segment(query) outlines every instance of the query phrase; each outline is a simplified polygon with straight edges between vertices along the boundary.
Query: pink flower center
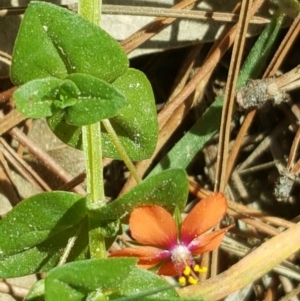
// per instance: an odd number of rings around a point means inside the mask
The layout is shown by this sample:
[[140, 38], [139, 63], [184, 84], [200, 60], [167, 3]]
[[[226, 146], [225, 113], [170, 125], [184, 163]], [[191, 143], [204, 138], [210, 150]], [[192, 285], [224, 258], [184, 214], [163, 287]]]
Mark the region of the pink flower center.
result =
[[185, 245], [178, 244], [170, 251], [171, 253], [171, 259], [173, 262], [177, 271], [181, 274], [186, 266], [189, 266], [194, 265], [194, 261], [191, 253], [188, 248], [189, 247], [183, 246]]

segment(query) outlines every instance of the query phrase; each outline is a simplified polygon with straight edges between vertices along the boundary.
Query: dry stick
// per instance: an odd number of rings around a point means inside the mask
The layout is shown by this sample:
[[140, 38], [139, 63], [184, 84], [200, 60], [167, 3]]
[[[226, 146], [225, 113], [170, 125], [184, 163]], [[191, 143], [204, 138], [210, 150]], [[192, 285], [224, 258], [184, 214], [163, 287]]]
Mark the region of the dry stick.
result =
[[[17, 128], [14, 128], [9, 131], [10, 136], [11, 135], [28, 149], [30, 153], [32, 153], [42, 164], [56, 175], [64, 182], [68, 182], [72, 180], [72, 178], [56, 161], [37, 145], [33, 143], [30, 139]], [[73, 189], [73, 191], [80, 194], [85, 195], [85, 190], [80, 186], [78, 186]]]
[[[297, 151], [300, 141], [300, 127], [299, 127], [294, 138], [290, 151], [290, 152], [287, 164], [287, 170], [290, 172], [295, 162], [296, 154], [297, 156]], [[299, 124], [299, 119], [298, 122]]]
[[[248, 1], [243, 0], [241, 5], [239, 21], [237, 25], [236, 34], [230, 64], [225, 92], [224, 103], [222, 111], [221, 125], [219, 137], [219, 143], [217, 159], [216, 173], [214, 190], [223, 192], [225, 188], [225, 184], [222, 179], [225, 172], [228, 153], [231, 119], [234, 104], [235, 94], [235, 90], [242, 57], [249, 19], [247, 16], [252, 4], [252, 0]], [[219, 249], [217, 249], [212, 252], [211, 277], [218, 275], [217, 266]], [[218, 229], [219, 225], [215, 227]]]
[[232, 216], [236, 219], [238, 219], [244, 222], [249, 225], [254, 227], [259, 231], [266, 234], [271, 236], [275, 236], [279, 234], [280, 232], [280, 231], [273, 227], [266, 224], [262, 222], [258, 219], [249, 218], [241, 216], [241, 214], [229, 208], [228, 207], [227, 212], [228, 214]]
[[[148, 24], [126, 39], [121, 42], [121, 46], [122, 46], [126, 53], [128, 53], [132, 51], [146, 41], [169, 25], [177, 19], [175, 18], [156, 18], [154, 21]], [[199, 2], [199, 0], [183, 0], [171, 8], [176, 9], [191, 8], [193, 7], [195, 2]]]
[[[0, 115], [2, 117], [0, 120], [0, 135], [8, 131], [13, 136], [22, 144], [27, 147], [29, 151], [39, 159], [39, 161], [60, 178], [63, 182], [68, 182], [72, 180], [71, 176], [51, 157], [44, 151], [36, 145], [25, 135], [18, 129], [13, 127], [26, 119], [26, 117], [21, 114], [15, 109], [8, 114], [3, 117], [2, 112]], [[73, 189], [73, 191], [84, 195], [86, 191], [82, 187], [78, 186]]]
[[[294, 243], [299, 245], [300, 241], [294, 241], [295, 237], [299, 229], [300, 224], [289, 223], [291, 230], [279, 234], [278, 230], [265, 224], [258, 224], [258, 221], [252, 218], [240, 218], [245, 222], [255, 227], [264, 232], [276, 236], [266, 243], [259, 247], [233, 267], [230, 268], [225, 272], [212, 279], [206, 281], [203, 285], [199, 284], [198, 289], [194, 288], [186, 289], [185, 288], [180, 290], [180, 294], [185, 297], [189, 296], [194, 297], [199, 292], [201, 292], [200, 296], [206, 297], [205, 300], [218, 300], [221, 298], [226, 296], [228, 292], [231, 292], [244, 286], [247, 282], [246, 278], [249, 274], [250, 269], [254, 267], [256, 268], [255, 274], [263, 275], [269, 267], [263, 265], [264, 272], [262, 273], [257, 256], [262, 257], [261, 261], [266, 263], [265, 259], [271, 260], [267, 256], [273, 256], [269, 253], [272, 252], [277, 248], [280, 253], [284, 248], [287, 255], [292, 250], [297, 250], [294, 247]], [[211, 193], [203, 189], [200, 191], [195, 183], [191, 181], [190, 184], [190, 191], [198, 196], [205, 196]], [[241, 208], [245, 207], [246, 211], [254, 211], [242, 205], [228, 201], [229, 209], [227, 211], [233, 215], [237, 213], [231, 207]], [[216, 290], [215, 283], [219, 282], [222, 283], [221, 288]], [[257, 211], [258, 216], [262, 214], [261, 212]], [[286, 247], [285, 242], [290, 245]], [[278, 263], [282, 261], [277, 259]], [[286, 257], [284, 259], [282, 255], [283, 261]]]
[[[170, 8], [152, 7], [138, 6], [116, 5], [103, 5], [102, 13], [107, 14], [117, 14], [139, 16], [146, 16], [163, 17], [180, 18], [200, 20], [210, 20], [226, 22], [237, 22], [238, 18], [238, 14], [229, 13], [225, 13], [194, 10], [188, 11], [183, 11], [179, 9]], [[254, 24], [266, 24], [270, 22], [270, 20], [260, 17], [255, 16], [251, 18], [250, 22]]]
[[[103, 4], [102, 7], [102, 14], [124, 15], [143, 16], [164, 17], [179, 18], [201, 20], [212, 20], [226, 22], [236, 22], [238, 18], [238, 15], [229, 13], [216, 12], [200, 11], [186, 11], [182, 12], [181, 10], [172, 8], [153, 7], [139, 6], [119, 5], [115, 5]], [[14, 7], [12, 8], [0, 9], [0, 17], [3, 17], [9, 15], [23, 14], [27, 7], [20, 7], [16, 8]], [[251, 24], [266, 24], [270, 22], [269, 19], [254, 16], [251, 20]], [[77, 3], [66, 5], [60, 5], [73, 11], [77, 12], [78, 8]]]
[[13, 180], [11, 176], [10, 170], [1, 149], [0, 154], [0, 164], [1, 164], [3, 168], [0, 168], [0, 176], [1, 188], [3, 192], [3, 193], [7, 198], [12, 206], [13, 206], [17, 205], [20, 201], [20, 199], [16, 192], [15, 187]]
[[275, 75], [275, 74], [281, 65], [288, 52], [298, 36], [300, 31], [300, 13], [295, 19], [290, 27], [281, 44], [273, 57], [272, 61], [269, 65], [265, 72], [266, 75], [271, 76]]
[[[219, 137], [219, 144], [217, 160], [215, 183], [214, 190], [223, 192], [226, 184], [223, 180], [223, 176], [226, 171], [226, 167], [229, 145], [230, 128], [235, 96], [235, 89], [238, 77], [246, 35], [250, 17], [248, 14], [252, 5], [252, 0], [244, 0], [241, 5], [239, 21], [237, 25], [236, 33], [231, 58], [225, 93], [224, 103], [222, 111], [221, 125]], [[217, 266], [219, 249], [217, 249], [212, 252], [211, 277], [217, 276]], [[219, 225], [215, 228], [218, 229]]]
[[298, 286], [293, 290], [280, 299], [279, 301], [288, 301], [292, 300], [292, 298], [300, 294], [300, 284], [298, 284]]
[[[279, 264], [289, 256], [298, 250], [300, 246], [300, 238], [299, 236], [300, 226], [299, 222], [292, 227], [285, 231], [273, 237], [258, 247], [253, 251], [238, 262], [229, 268], [224, 272], [199, 284], [180, 289], [178, 292], [183, 297], [192, 297], [199, 296], [203, 297], [206, 301], [217, 300], [224, 298], [230, 293], [238, 290], [244, 287], [252, 281], [259, 278], [268, 272], [275, 266]], [[277, 256], [273, 256], [275, 252]], [[217, 288], [215, 284], [219, 284]]]
[[57, 189], [59, 190], [70, 191], [75, 187], [83, 183], [86, 177], [86, 173], [84, 172], [81, 173], [75, 177], [70, 181], [62, 185]]
[[0, 113], [0, 135], [2, 135], [8, 131], [12, 128], [20, 123], [26, 119], [26, 117], [20, 113], [15, 109], [14, 109], [4, 116], [2, 115], [4, 114]]
[[9, 158], [10, 158], [10, 161], [14, 166], [28, 181], [29, 182], [39, 190], [42, 191], [51, 191], [51, 189], [47, 183], [32, 169], [32, 167], [23, 160], [8, 144], [1, 136], [0, 141], [4, 148], [4, 155]]
[[8, 54], [8, 53], [1, 51], [0, 52], [0, 61], [1, 61], [6, 64], [10, 66], [11, 66], [11, 62], [12, 58], [11, 55]]
[[0, 93], [0, 103], [4, 102], [9, 100], [13, 93], [17, 88], [18, 87], [13, 87], [9, 89]]
[[[289, 228], [295, 225], [295, 223], [276, 217], [270, 216], [260, 211], [253, 209], [247, 207], [241, 204], [228, 200], [228, 209], [231, 212], [235, 212], [234, 215], [239, 214], [239, 217], [251, 219], [255, 222], [251, 224], [256, 226], [255, 219], [261, 219], [261, 221], [281, 227]], [[189, 179], [189, 190], [192, 194], [201, 199], [206, 197], [213, 192], [206, 190], [202, 188], [196, 183], [191, 179]], [[273, 227], [268, 229], [271, 231], [278, 231]], [[263, 232], [264, 232], [265, 227], [261, 228], [257, 228]], [[275, 235], [269, 232], [266, 234]]]
[[15, 285], [8, 283], [4, 280], [3, 280], [1, 281], [0, 282], [0, 292], [2, 293], [9, 294], [14, 297], [22, 299], [27, 295], [29, 290], [25, 288]]
[[216, 172], [216, 176], [214, 190], [217, 191], [223, 192], [226, 186], [225, 177], [227, 161], [229, 146], [229, 141], [231, 121], [235, 97], [236, 85], [240, 68], [242, 57], [245, 41], [248, 25], [250, 17], [248, 14], [252, 5], [252, 1], [247, 1], [243, 0], [242, 3], [240, 17], [237, 27], [237, 32], [236, 37], [233, 48], [227, 81], [225, 92], [224, 103], [223, 107], [219, 140], [219, 144], [217, 160]]
[[[246, 245], [237, 241], [239, 233], [238, 233], [236, 238], [234, 239], [230, 237], [227, 236], [226, 235], [222, 241], [221, 245], [221, 249], [232, 255], [236, 255], [240, 258], [246, 257], [245, 256], [250, 253], [253, 249]], [[272, 270], [277, 273], [277, 274], [286, 276], [293, 280], [300, 281], [299, 267], [295, 265], [295, 264], [285, 260], [277, 266], [275, 266]]]
[[[19, 174], [30, 183], [40, 192], [44, 191], [43, 190], [35, 180], [25, 171], [24, 170], [11, 154], [4, 148], [2, 150], [3, 154], [5, 157]], [[13, 183], [11, 176], [11, 182]], [[16, 186], [15, 184], [14, 186]]]
[[[203, 80], [208, 78], [216, 65], [224, 54], [232, 45], [235, 35], [235, 27], [231, 27], [231, 28], [225, 37], [215, 42], [210, 52], [201, 68], [196, 72], [194, 76], [190, 81], [178, 95], [159, 113], [158, 118], [159, 123], [162, 130], [160, 131], [156, 149], [151, 158], [138, 163], [136, 166], [137, 172], [142, 176], [150, 165], [162, 146], [174, 132], [183, 118], [187, 113], [189, 108], [190, 102], [189, 96]], [[123, 194], [131, 189], [135, 184], [135, 182], [131, 176], [122, 189], [121, 194]], [[264, 0], [255, 1], [249, 14], [252, 16], [260, 6]], [[172, 124], [173, 128], [167, 124], [167, 121]]]
[[[285, 37], [282, 42], [280, 46], [277, 50], [263, 77], [264, 78], [274, 75], [280, 66], [287, 54], [291, 46], [296, 39], [300, 31], [300, 13], [294, 21]], [[227, 164], [227, 168], [226, 175], [224, 180], [226, 184], [227, 183], [231, 174], [240, 149], [244, 138], [256, 114], [256, 108], [247, 113], [241, 128], [235, 140], [232, 150], [229, 155]]]
[[[297, 154], [298, 144], [297, 140], [299, 139], [298, 135], [299, 130], [298, 130], [293, 142], [293, 144], [290, 153], [287, 165], [287, 168], [290, 172], [295, 174], [299, 172], [300, 166], [300, 158], [295, 164], [294, 161], [295, 157]], [[293, 113], [297, 120], [300, 120], [300, 109], [298, 104], [293, 104], [291, 108], [292, 113]], [[294, 143], [295, 139], [297, 141]]]
[[174, 85], [173, 86], [171, 95], [169, 97], [168, 102], [170, 101], [183, 89], [187, 82], [193, 67], [194, 67], [195, 61], [201, 50], [203, 46], [204, 45], [200, 44], [192, 47], [191, 49], [184, 59], [174, 81]]
[[[279, 275], [278, 278], [280, 280], [281, 286], [285, 295], [289, 294], [294, 288], [292, 281], [288, 277], [281, 275]], [[296, 296], [293, 296], [295, 297], [288, 300], [292, 301], [299, 301], [299, 298]]]

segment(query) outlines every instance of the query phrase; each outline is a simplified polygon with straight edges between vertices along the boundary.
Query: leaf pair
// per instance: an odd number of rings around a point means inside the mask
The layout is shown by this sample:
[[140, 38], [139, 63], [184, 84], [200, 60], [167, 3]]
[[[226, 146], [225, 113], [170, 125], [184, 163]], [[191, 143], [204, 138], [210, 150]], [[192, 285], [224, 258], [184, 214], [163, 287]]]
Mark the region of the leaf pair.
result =
[[[128, 68], [129, 63], [125, 53], [118, 43], [104, 31], [76, 14], [52, 4], [32, 1], [27, 9], [16, 40], [13, 55], [11, 74], [12, 81], [17, 85], [23, 85], [13, 95], [18, 110], [26, 116], [32, 118], [47, 117], [49, 126], [62, 141], [71, 146], [80, 149], [82, 145], [81, 136], [81, 126], [92, 124], [104, 119], [110, 118], [111, 123], [123, 146], [132, 160], [142, 160], [152, 155], [156, 144], [158, 128], [154, 98], [150, 83], [142, 72]], [[103, 155], [107, 157], [120, 158], [110, 139], [109, 135], [103, 130]]]
[[110, 118], [116, 115], [120, 109], [126, 102], [126, 97], [111, 85], [100, 79], [86, 74], [75, 73], [69, 75], [64, 79], [60, 79], [53, 77], [33, 80], [22, 86], [14, 93], [14, 98], [19, 110], [23, 115], [35, 118], [49, 117], [64, 109], [64, 118], [66, 123], [75, 126], [80, 126], [92, 124], [106, 118]]

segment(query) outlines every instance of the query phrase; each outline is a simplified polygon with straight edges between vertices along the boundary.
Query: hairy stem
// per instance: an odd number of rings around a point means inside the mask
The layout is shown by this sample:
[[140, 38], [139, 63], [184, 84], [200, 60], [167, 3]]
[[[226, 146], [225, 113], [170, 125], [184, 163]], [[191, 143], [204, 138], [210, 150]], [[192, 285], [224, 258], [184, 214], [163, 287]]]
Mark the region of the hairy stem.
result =
[[[102, 155], [101, 138], [101, 131], [100, 122], [94, 124], [85, 126], [82, 127], [83, 148], [85, 159], [87, 177], [86, 178], [87, 183], [88, 201], [90, 209], [97, 208], [105, 205], [105, 201], [103, 177]], [[91, 258], [104, 258], [106, 255], [105, 240], [100, 227], [98, 225], [92, 214], [89, 217], [89, 238], [90, 254]], [[79, 0], [78, 14], [82, 16], [96, 25], [99, 26], [100, 22], [102, 0]]]

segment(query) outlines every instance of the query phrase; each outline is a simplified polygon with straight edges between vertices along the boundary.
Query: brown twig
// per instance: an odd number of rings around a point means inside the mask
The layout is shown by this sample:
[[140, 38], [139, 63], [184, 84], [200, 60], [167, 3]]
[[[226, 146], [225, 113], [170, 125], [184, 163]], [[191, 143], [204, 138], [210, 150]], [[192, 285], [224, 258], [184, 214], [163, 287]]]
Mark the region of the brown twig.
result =
[[245, 41], [248, 26], [251, 15], [248, 13], [252, 6], [252, 1], [242, 1], [242, 3], [239, 21], [237, 25], [237, 30], [230, 63], [229, 73], [226, 86], [224, 99], [224, 103], [222, 111], [222, 115], [220, 132], [219, 139], [219, 144], [216, 169], [216, 174], [214, 190], [223, 192], [227, 183], [225, 181], [225, 175], [226, 171], [229, 146], [229, 138], [230, 134], [231, 118], [233, 110], [234, 105], [236, 85], [238, 77]]
[[[14, 128], [9, 131], [10, 136], [11, 135], [28, 149], [30, 153], [31, 153], [48, 169], [58, 176], [62, 181], [67, 182], [71, 181], [72, 177], [50, 156], [37, 145], [32, 142], [29, 138], [18, 129]], [[85, 195], [85, 191], [82, 187], [78, 186], [73, 189], [73, 191], [83, 195]]]
[[[121, 44], [126, 53], [129, 53], [146, 41], [168, 26], [176, 20], [176, 18], [168, 18], [160, 17], [162, 18], [157, 18], [152, 22], [148, 24], [129, 37], [122, 41]], [[198, 0], [183, 0], [177, 4], [172, 7], [172, 9], [189, 9], [193, 8], [195, 3], [200, 1]]]
[[[234, 40], [236, 29], [234, 25], [220, 40], [215, 42], [211, 50], [200, 69], [196, 72], [194, 76], [181, 92], [177, 94], [173, 100], [159, 113], [158, 118], [161, 130], [159, 136], [156, 149], [151, 158], [138, 163], [136, 166], [138, 172], [142, 177], [160, 150], [161, 148], [170, 137], [186, 115], [191, 105], [191, 100], [188, 98], [193, 92], [204, 80], [208, 80], [216, 65], [224, 54], [230, 47]], [[122, 194], [131, 189], [135, 184], [134, 180], [131, 176], [122, 189], [121, 194]], [[251, 17], [264, 0], [257, 0], [253, 5], [249, 13]]]
[[4, 280], [3, 280], [1, 281], [0, 282], [0, 292], [7, 294], [9, 294], [14, 297], [23, 299], [28, 293], [29, 289], [25, 288], [12, 284], [9, 283]]
[[[296, 39], [299, 34], [300, 30], [300, 15], [294, 20], [294, 21], [285, 37], [282, 42], [280, 46], [277, 50], [273, 58], [265, 72], [263, 79], [269, 76], [276, 75], [275, 74], [282, 63], [288, 52], [291, 46]], [[244, 138], [249, 129], [256, 114], [256, 109], [248, 111], [246, 116], [239, 132], [235, 140], [232, 150], [229, 155], [228, 160], [226, 174], [224, 181], [228, 182], [228, 180], [231, 174], [239, 152]]]

